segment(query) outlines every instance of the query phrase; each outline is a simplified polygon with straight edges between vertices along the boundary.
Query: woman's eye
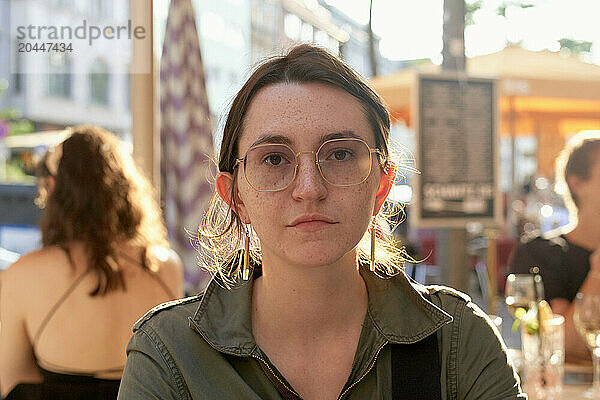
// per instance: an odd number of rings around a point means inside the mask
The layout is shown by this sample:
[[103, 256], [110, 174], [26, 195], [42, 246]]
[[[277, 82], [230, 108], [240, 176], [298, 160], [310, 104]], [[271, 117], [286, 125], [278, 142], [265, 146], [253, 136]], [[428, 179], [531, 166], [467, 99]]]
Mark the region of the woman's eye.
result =
[[352, 157], [352, 153], [348, 150], [344, 149], [339, 149], [331, 152], [329, 159], [337, 161], [345, 161]]
[[264, 160], [262, 161], [271, 166], [279, 166], [288, 163], [287, 159], [282, 155], [280, 154], [270, 154], [266, 156], [262, 159]]

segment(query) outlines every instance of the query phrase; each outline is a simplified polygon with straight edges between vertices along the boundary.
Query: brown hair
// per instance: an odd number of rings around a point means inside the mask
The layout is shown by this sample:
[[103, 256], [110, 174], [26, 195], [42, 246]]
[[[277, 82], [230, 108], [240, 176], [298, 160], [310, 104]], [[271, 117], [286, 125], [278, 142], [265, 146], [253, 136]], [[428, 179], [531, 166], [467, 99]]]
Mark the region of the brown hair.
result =
[[557, 182], [561, 183], [567, 190], [564, 196], [565, 202], [573, 215], [576, 215], [579, 205], [579, 200], [568, 184], [568, 178], [571, 176], [576, 176], [584, 180], [588, 179], [595, 160], [597, 161], [600, 154], [600, 132], [590, 131], [583, 131], [570, 139], [556, 160], [556, 176]]
[[[360, 102], [366, 118], [374, 133], [376, 146], [382, 152], [379, 161], [382, 168], [387, 170], [389, 166], [389, 156], [390, 116], [381, 99], [355, 71], [341, 60], [321, 48], [306, 44], [302, 44], [292, 48], [287, 54], [267, 59], [257, 67], [235, 97], [225, 123], [218, 164], [219, 171], [233, 173], [233, 183], [231, 195], [234, 204], [231, 208], [222, 201], [216, 192], [213, 196], [209, 209], [199, 229], [197, 244], [201, 249], [200, 253], [205, 268], [211, 272], [217, 274], [227, 282], [234, 282], [241, 272], [235, 263], [231, 262], [231, 252], [241, 247], [243, 237], [241, 220], [234, 212], [237, 173], [236, 160], [240, 156], [238, 148], [239, 140], [243, 132], [245, 118], [249, 107], [255, 95], [266, 86], [282, 83], [323, 83], [340, 89], [353, 96]], [[386, 276], [399, 272], [404, 258], [393, 245], [377, 232], [377, 236], [384, 240], [378, 240], [378, 267]], [[256, 261], [260, 258], [259, 252], [255, 251], [251, 254]], [[361, 256], [369, 257], [367, 252], [361, 251]], [[253, 235], [254, 245], [258, 244], [257, 238]]]
[[39, 203], [46, 206], [41, 220], [42, 242], [44, 246], [58, 245], [68, 250], [68, 243], [72, 241], [82, 241], [88, 254], [88, 266], [97, 276], [97, 286], [89, 295], [104, 295], [114, 290], [127, 288], [117, 261], [116, 245], [126, 242], [142, 249], [142, 264], [145, 269], [156, 270], [155, 262], [150, 252], [153, 246], [168, 247], [166, 232], [157, 203], [152, 196], [152, 188], [145, 178], [139, 173], [132, 158], [117, 137], [100, 127], [86, 125], [72, 128], [72, 134], [58, 146], [46, 154], [38, 166], [38, 179], [53, 176], [55, 183], [53, 190], [46, 195], [41, 190]]

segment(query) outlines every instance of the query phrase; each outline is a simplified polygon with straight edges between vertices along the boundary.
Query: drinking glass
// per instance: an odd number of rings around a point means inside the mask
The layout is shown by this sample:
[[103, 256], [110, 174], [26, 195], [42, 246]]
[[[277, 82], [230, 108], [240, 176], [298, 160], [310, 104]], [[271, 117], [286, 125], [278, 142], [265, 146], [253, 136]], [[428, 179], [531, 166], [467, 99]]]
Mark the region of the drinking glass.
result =
[[578, 293], [575, 300], [574, 323], [577, 330], [584, 340], [587, 346], [592, 351], [593, 367], [593, 385], [584, 394], [584, 398], [600, 399], [600, 295], [591, 295]]
[[[554, 314], [551, 319], [542, 320], [537, 328], [532, 329], [526, 316], [521, 325], [523, 367], [525, 386], [531, 398], [541, 400], [559, 399], [562, 391], [564, 374], [564, 316]], [[537, 320], [537, 314], [527, 314]]]
[[[539, 275], [525, 274], [511, 274], [507, 277], [505, 289], [505, 301], [509, 312], [514, 319], [515, 315], [515, 310], [520, 307], [528, 310], [533, 303], [537, 300], [543, 298], [543, 285]], [[537, 292], [537, 299], [536, 296], [536, 290]]]

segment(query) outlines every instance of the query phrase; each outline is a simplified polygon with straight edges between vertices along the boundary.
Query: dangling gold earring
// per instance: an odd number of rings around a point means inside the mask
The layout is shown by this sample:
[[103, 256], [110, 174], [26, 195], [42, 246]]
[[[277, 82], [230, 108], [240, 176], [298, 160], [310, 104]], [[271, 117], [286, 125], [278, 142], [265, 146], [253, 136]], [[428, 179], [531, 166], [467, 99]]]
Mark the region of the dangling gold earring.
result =
[[371, 256], [370, 265], [370, 271], [374, 272], [375, 270], [375, 250], [376, 244], [375, 246], [376, 232], [376, 223], [375, 216], [373, 216], [371, 222], [371, 251], [370, 258]]
[[250, 269], [249, 262], [249, 251], [250, 233], [250, 229], [247, 224], [244, 227], [245, 240], [244, 244], [243, 261], [243, 267], [242, 264], [242, 257], [240, 257], [238, 267], [242, 267], [242, 276], [243, 280], [249, 280]]

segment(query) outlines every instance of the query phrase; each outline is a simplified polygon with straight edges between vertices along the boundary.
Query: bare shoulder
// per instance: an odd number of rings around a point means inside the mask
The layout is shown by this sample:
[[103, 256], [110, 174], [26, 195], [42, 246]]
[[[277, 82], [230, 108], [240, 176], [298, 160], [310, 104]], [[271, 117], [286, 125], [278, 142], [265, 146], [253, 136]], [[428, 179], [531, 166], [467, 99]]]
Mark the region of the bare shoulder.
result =
[[36, 296], [31, 296], [32, 293], [40, 293], [45, 292], [48, 287], [48, 283], [52, 282], [51, 285], [59, 285], [69, 273], [73, 273], [69, 269], [68, 259], [65, 254], [60, 248], [52, 247], [47, 247], [22, 255], [19, 259], [4, 270], [0, 275], [0, 280], [2, 299], [5, 302], [9, 302], [14, 305], [17, 304], [23, 307], [35, 301]]
[[62, 265], [68, 268], [68, 260], [64, 251], [57, 247], [47, 247], [22, 255], [19, 259], [4, 270], [1, 275], [3, 281], [10, 280], [23, 280], [30, 281], [32, 277], [42, 277], [44, 273], [51, 271], [56, 272], [56, 265]]
[[178, 254], [174, 251], [172, 249], [159, 246], [153, 246], [150, 250], [151, 254], [158, 262], [159, 272], [166, 273], [177, 273], [183, 271], [183, 265], [181, 260]]
[[184, 271], [183, 264], [178, 254], [171, 249], [154, 245], [150, 250], [151, 254], [157, 261], [158, 268], [157, 273], [171, 289], [175, 293], [179, 296], [183, 296], [183, 281]]

